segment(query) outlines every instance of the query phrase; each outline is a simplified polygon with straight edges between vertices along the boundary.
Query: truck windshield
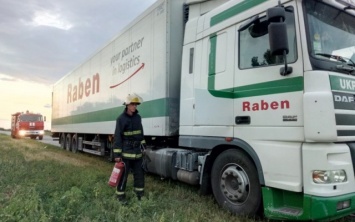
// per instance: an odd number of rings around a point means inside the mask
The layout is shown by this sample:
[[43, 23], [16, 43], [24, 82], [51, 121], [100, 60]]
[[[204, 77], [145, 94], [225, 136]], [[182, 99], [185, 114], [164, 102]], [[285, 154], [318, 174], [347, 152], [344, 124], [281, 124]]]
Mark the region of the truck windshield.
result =
[[306, 14], [306, 21], [308, 29], [307, 31], [308, 35], [308, 43], [311, 63], [314, 69], [323, 70], [331, 70], [351, 74], [355, 74], [355, 28], [355, 17], [348, 12], [354, 12], [353, 8], [344, 9], [339, 9], [321, 2], [322, 1], [303, 1]]
[[42, 121], [42, 116], [40, 115], [21, 115], [19, 118], [20, 121], [26, 121], [31, 122]]

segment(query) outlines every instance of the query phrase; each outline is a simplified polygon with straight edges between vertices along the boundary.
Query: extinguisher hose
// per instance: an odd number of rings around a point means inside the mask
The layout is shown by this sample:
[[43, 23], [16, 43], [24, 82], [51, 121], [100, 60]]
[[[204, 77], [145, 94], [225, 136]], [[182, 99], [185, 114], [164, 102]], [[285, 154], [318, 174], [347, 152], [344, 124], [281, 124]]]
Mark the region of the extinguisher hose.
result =
[[121, 183], [121, 187], [118, 189], [122, 190], [123, 189], [123, 185], [124, 185], [123, 181], [126, 181], [127, 179], [128, 174], [126, 168], [125, 163], [121, 160], [123, 164], [124, 168], [123, 169], [124, 174], [122, 178], [121, 179], [122, 182], [120, 182]]

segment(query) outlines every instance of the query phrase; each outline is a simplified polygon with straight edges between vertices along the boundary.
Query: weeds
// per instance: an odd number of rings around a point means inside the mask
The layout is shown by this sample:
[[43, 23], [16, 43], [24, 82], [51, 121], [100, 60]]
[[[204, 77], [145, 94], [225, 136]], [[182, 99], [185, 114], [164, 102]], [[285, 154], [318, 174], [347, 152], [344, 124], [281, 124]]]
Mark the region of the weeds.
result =
[[[236, 221], [249, 222], [254, 220], [244, 217], [237, 217], [221, 209], [214, 201], [212, 196], [202, 196], [198, 194], [198, 188], [175, 181], [169, 180], [162, 181], [158, 176], [146, 175], [146, 195], [138, 202], [132, 189], [132, 176], [129, 177], [127, 187], [127, 195], [129, 202], [127, 206], [120, 205], [114, 196], [115, 190], [107, 185], [108, 180], [114, 163], [109, 163], [98, 157], [81, 153], [74, 154], [50, 145], [44, 144], [34, 140], [26, 139], [15, 140], [8, 136], [0, 134], [0, 222], [31, 222], [35, 221], [44, 222], [55, 222], [68, 221], [89, 222], [94, 221], [103, 222], [107, 221], [168, 222], [175, 222]], [[351, 218], [342, 218], [338, 222], [351, 221]]]
[[35, 140], [25, 139], [16, 140], [0, 133], [0, 221], [39, 221], [43, 222], [52, 221], [141, 221], [178, 222], [191, 221], [195, 222], [204, 221], [253, 221], [246, 218], [238, 218], [219, 208], [210, 196], [202, 196], [198, 194], [198, 188], [169, 180], [161, 181], [159, 177], [152, 175], [146, 175], [146, 193], [141, 202], [137, 200], [132, 189], [132, 176], [129, 177], [127, 188], [127, 195], [129, 202], [127, 206], [120, 205], [114, 195], [115, 190], [107, 185], [113, 164], [106, 162], [102, 158], [81, 153], [74, 154], [50, 145], [46, 145]]

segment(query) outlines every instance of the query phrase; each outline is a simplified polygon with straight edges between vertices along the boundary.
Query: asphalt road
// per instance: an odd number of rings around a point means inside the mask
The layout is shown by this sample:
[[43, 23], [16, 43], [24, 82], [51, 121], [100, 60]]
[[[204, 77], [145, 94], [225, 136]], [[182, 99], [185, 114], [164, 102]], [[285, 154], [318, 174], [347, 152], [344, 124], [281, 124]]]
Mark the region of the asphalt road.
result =
[[[59, 140], [52, 140], [54, 139], [50, 136], [44, 135], [43, 138], [43, 140], [41, 140], [35, 139], [38, 141], [44, 143], [49, 144], [60, 147], [60, 145], [58, 141]], [[9, 131], [4, 131], [0, 130], [1, 135], [2, 134], [5, 134], [10, 136], [11, 134], [11, 132]], [[31, 139], [29, 138], [23, 138], [26, 139]]]

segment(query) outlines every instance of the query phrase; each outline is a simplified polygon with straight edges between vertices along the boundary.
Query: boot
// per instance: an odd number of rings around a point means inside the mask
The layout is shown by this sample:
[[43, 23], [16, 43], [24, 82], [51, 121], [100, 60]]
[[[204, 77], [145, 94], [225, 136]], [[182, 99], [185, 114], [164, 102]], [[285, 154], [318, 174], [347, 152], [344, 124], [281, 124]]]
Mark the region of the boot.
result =
[[137, 191], [136, 194], [138, 201], [142, 201], [141, 200], [144, 195], [144, 192], [142, 191]]
[[127, 203], [126, 196], [124, 195], [117, 195], [117, 198], [119, 202], [123, 205], [127, 205], [128, 201]]

